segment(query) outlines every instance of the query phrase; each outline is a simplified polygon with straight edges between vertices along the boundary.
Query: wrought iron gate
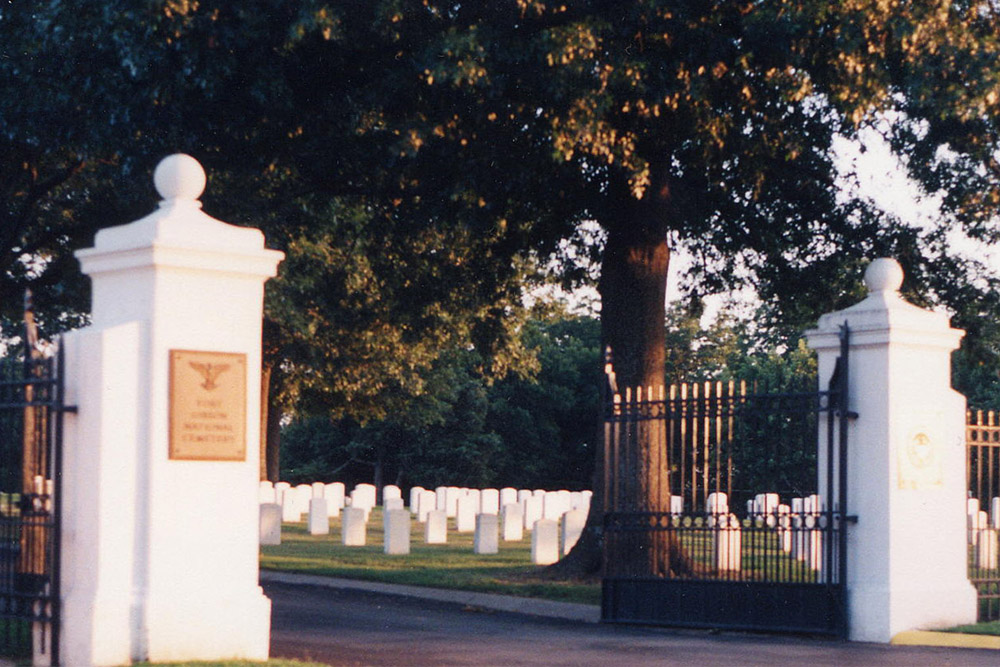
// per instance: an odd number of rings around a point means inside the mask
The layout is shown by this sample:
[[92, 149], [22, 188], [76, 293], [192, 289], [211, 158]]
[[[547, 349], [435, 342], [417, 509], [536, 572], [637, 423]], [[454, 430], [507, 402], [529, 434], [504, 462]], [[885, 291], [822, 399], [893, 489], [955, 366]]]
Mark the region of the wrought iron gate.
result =
[[[34, 354], [34, 346], [28, 343], [29, 354], [0, 359], [0, 637], [1, 655], [30, 655], [33, 643], [38, 654], [48, 654], [49, 664], [58, 665], [59, 607], [60, 482], [62, 429], [63, 399], [62, 374], [63, 358], [61, 349], [54, 357]], [[33, 330], [26, 338], [34, 342]]]
[[856, 416], [847, 412], [848, 329], [841, 331], [841, 353], [827, 390], [775, 394], [759, 393], [737, 383], [678, 386], [651, 395], [650, 390], [614, 391], [605, 416], [605, 572], [602, 589], [602, 619], [607, 622], [820, 633], [847, 636], [845, 586], [846, 576], [847, 468], [847, 420]]

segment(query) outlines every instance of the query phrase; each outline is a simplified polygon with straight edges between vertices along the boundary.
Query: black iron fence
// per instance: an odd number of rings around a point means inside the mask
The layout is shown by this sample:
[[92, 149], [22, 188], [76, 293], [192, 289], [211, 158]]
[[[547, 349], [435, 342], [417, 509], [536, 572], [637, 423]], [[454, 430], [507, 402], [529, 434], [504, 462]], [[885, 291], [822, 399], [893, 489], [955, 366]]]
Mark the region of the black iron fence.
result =
[[848, 331], [843, 330], [841, 356], [829, 386], [825, 390], [784, 393], [757, 393], [742, 383], [679, 385], [670, 389], [618, 391], [612, 375], [613, 398], [605, 416], [605, 576], [603, 582], [602, 615], [605, 621], [845, 634], [846, 523], [854, 519], [846, 515], [846, 420], [853, 417], [846, 409]]
[[30, 653], [33, 642], [41, 654], [47, 653], [52, 664], [58, 664], [58, 644], [52, 640], [59, 634], [59, 487], [60, 479], [62, 394], [61, 353], [56, 357], [0, 358], [0, 637], [6, 654]]
[[967, 416], [967, 475], [969, 494], [968, 523], [969, 577], [978, 594], [978, 618], [980, 622], [1000, 620], [1000, 531], [1000, 500], [996, 500], [1000, 495], [1000, 420], [996, 413], [970, 409]]

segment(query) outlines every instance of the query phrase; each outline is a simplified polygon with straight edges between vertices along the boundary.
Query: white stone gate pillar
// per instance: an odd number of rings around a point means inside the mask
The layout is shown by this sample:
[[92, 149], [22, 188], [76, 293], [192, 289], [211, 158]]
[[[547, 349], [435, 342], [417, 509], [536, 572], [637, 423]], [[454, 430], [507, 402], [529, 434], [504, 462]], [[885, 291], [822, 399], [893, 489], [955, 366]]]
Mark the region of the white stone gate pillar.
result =
[[205, 173], [193, 157], [178, 154], [162, 160], [153, 177], [162, 200], [158, 211], [136, 222], [99, 231], [93, 247], [76, 253], [93, 286], [92, 327], [67, 335], [67, 394], [78, 406], [78, 414], [67, 418], [64, 476], [63, 623], [62, 651], [66, 665], [115, 665], [137, 660], [159, 661], [236, 658], [265, 659], [269, 653], [270, 603], [258, 585], [258, 506], [261, 333], [263, 283], [275, 273], [283, 253], [265, 249], [261, 231], [229, 225], [203, 214], [198, 198], [205, 186]]
[[828, 385], [839, 350], [838, 330], [845, 322], [850, 328], [849, 408], [860, 416], [849, 426], [847, 512], [858, 516], [858, 523], [848, 526], [847, 577], [848, 620], [851, 640], [886, 642], [901, 631], [947, 627], [976, 620], [976, 592], [968, 581], [965, 527], [965, 398], [951, 389], [950, 356], [965, 332], [951, 328], [946, 315], [923, 310], [904, 301], [898, 292], [904, 274], [895, 259], [877, 259], [864, 274], [870, 295], [855, 306], [820, 317], [817, 329], [807, 332], [809, 346], [818, 351], [820, 387]]

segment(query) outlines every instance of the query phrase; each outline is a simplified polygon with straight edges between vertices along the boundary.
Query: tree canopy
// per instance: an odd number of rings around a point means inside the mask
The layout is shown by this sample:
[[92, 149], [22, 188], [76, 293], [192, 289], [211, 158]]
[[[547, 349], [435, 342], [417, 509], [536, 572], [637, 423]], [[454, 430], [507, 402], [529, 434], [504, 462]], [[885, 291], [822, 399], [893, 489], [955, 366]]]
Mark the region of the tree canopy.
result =
[[[0, 114], [3, 307], [9, 312], [12, 288], [35, 281], [80, 310], [79, 290], [66, 280], [67, 252], [101, 226], [130, 220], [149, 207], [148, 172], [162, 155], [180, 150], [196, 156], [213, 176], [204, 207], [220, 218], [257, 226], [290, 257], [268, 298], [274, 365], [295, 389], [330, 411], [364, 417], [420, 392], [421, 375], [451, 342], [481, 353], [483, 371], [531, 365], [517, 347], [524, 279], [552, 258], [564, 258], [566, 280], [580, 279], [580, 257], [600, 264], [602, 343], [613, 347], [619, 380], [627, 386], [664, 383], [664, 288], [671, 252], [683, 247], [696, 258], [686, 286], [694, 295], [747, 283], [755, 286], [779, 322], [806, 323], [819, 312], [847, 303], [863, 258], [891, 254], [902, 260], [912, 296], [953, 307], [959, 325], [987, 335], [982, 315], [997, 312], [997, 280], [974, 261], [953, 256], [949, 234], [958, 229], [985, 241], [997, 241], [1000, 198], [1000, 9], [994, 0], [843, 0], [590, 0], [561, 4], [545, 0], [325, 2], [321, 0], [152, 0], [128, 4], [47, 0], [0, 8]], [[942, 204], [937, 226], [922, 230], [885, 213], [844, 186], [834, 160], [834, 140], [881, 132], [913, 181]], [[605, 232], [603, 244], [585, 244], [582, 225], [596, 221]], [[665, 500], [642, 500], [654, 512]]]

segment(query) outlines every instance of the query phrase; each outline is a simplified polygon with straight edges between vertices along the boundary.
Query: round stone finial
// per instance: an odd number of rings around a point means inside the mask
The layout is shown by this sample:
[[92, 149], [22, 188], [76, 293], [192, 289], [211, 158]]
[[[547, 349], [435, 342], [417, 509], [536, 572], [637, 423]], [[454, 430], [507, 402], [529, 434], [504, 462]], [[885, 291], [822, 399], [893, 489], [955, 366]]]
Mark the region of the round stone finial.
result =
[[204, 190], [206, 183], [206, 175], [204, 169], [196, 159], [188, 155], [178, 153], [163, 158], [156, 167], [153, 177], [155, 187], [164, 200], [197, 200]]
[[879, 258], [872, 261], [866, 269], [864, 277], [865, 284], [871, 292], [897, 292], [902, 285], [904, 274], [901, 266], [894, 258]]

